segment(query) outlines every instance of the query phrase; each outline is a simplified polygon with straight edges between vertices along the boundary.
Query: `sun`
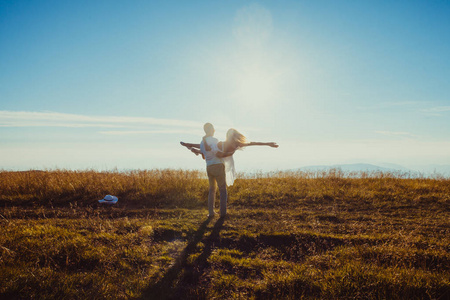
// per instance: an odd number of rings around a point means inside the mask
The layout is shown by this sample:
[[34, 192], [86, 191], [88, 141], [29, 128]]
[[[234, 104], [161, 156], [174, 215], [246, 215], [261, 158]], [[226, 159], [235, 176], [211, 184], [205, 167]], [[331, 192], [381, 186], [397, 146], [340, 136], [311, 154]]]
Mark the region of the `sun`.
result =
[[279, 86], [279, 83], [277, 79], [277, 75], [270, 71], [267, 67], [257, 64], [256, 65], [246, 66], [242, 66], [241, 70], [235, 75], [235, 99], [242, 103], [253, 104], [267, 104], [275, 100]]

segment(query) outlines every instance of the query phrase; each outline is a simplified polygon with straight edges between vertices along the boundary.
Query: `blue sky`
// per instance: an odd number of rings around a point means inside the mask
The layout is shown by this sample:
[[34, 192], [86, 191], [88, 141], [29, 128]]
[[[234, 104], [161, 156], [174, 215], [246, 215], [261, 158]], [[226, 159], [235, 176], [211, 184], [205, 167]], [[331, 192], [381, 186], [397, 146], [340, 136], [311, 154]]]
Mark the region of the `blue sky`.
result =
[[202, 135], [202, 124], [209, 121], [216, 125], [216, 137], [223, 139], [228, 128], [233, 127], [244, 132], [253, 141], [278, 141], [280, 148], [250, 148], [234, 155], [238, 171], [283, 170], [308, 165], [354, 163], [393, 163], [416, 169], [428, 164], [450, 164], [450, 3], [445, 1], [0, 1], [0, 169], [60, 168], [87, 169], [204, 168], [202, 160], [177, 145], [179, 141], [199, 141]]

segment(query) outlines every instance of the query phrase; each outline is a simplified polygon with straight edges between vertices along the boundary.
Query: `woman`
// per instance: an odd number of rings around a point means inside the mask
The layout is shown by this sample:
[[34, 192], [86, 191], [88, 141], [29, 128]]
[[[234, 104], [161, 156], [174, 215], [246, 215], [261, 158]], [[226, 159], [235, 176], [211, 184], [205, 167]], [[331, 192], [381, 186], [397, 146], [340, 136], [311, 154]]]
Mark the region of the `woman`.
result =
[[[217, 144], [219, 150], [224, 153], [233, 153], [236, 151], [248, 146], [269, 146], [274, 148], [278, 148], [280, 146], [274, 142], [248, 142], [246, 137], [236, 129], [232, 128], [227, 131], [226, 137], [226, 141]], [[226, 179], [227, 187], [233, 184], [236, 177], [235, 169], [234, 164], [234, 160], [232, 155], [226, 156], [220, 155], [223, 161], [225, 166]], [[200, 150], [200, 144], [194, 144], [179, 142], [190, 150], [197, 155], [202, 154]]]

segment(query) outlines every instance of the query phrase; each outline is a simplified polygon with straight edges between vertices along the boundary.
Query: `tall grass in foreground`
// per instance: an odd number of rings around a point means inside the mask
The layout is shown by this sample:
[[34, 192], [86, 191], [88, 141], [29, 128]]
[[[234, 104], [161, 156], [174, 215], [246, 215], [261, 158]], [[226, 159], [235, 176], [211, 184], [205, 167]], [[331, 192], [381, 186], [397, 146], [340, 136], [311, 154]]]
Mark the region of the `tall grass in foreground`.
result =
[[0, 205], [25, 206], [33, 205], [44, 206], [65, 206], [72, 202], [78, 205], [92, 205], [107, 194], [117, 195], [125, 205], [147, 205], [152, 207], [163, 206], [189, 206], [196, 205], [197, 197], [203, 193], [206, 185], [203, 173], [196, 171], [168, 170], [146, 170], [140, 171], [116, 172], [75, 171], [57, 170], [53, 171], [0, 172]]
[[[138, 208], [153, 207], [183, 207], [188, 208], [199, 207], [205, 203], [208, 184], [204, 172], [179, 170], [148, 170], [120, 172], [72, 171], [56, 170], [54, 171], [0, 172], [0, 207], [15, 206], [66, 206], [71, 203], [83, 206], [94, 205], [107, 194], [118, 195], [121, 205]], [[332, 170], [325, 172], [280, 172], [269, 174], [242, 175], [233, 186], [229, 187], [230, 201], [240, 203], [264, 200], [258, 205], [289, 205], [301, 201], [332, 200], [361, 201], [374, 201], [417, 202], [425, 205], [436, 202], [448, 206], [450, 197], [450, 179], [409, 178], [408, 174], [398, 174], [377, 172], [371, 173], [344, 173], [338, 170]]]
[[[241, 176], [229, 190], [229, 216], [225, 219], [206, 220], [207, 180], [202, 172], [175, 170], [157, 170], [120, 172], [70, 171], [57, 170], [45, 172], [0, 172], [0, 299], [137, 299], [232, 299], [236, 298], [273, 299], [321, 298], [330, 299], [450, 299], [450, 180], [443, 178], [411, 178], [407, 175], [379, 173], [351, 175], [335, 170], [330, 172], [257, 174], [252, 176]], [[105, 207], [96, 204], [106, 193], [119, 196], [119, 206]]]

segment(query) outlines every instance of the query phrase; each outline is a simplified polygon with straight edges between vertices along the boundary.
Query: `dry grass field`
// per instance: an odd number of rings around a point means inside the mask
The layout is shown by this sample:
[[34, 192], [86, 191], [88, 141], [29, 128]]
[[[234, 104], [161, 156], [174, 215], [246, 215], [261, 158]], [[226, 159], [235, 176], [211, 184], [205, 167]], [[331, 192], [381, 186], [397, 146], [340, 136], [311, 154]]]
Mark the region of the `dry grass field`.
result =
[[[241, 177], [229, 190], [229, 215], [225, 218], [207, 219], [206, 202], [209, 184], [201, 171], [157, 170], [122, 172], [56, 171], [0, 172], [0, 299], [307, 299], [450, 299], [450, 180], [445, 178], [411, 178], [407, 175], [381, 173], [350, 175], [337, 170], [320, 173], [279, 173]], [[112, 207], [101, 206], [96, 202], [107, 194], [119, 196], [119, 205]]]

